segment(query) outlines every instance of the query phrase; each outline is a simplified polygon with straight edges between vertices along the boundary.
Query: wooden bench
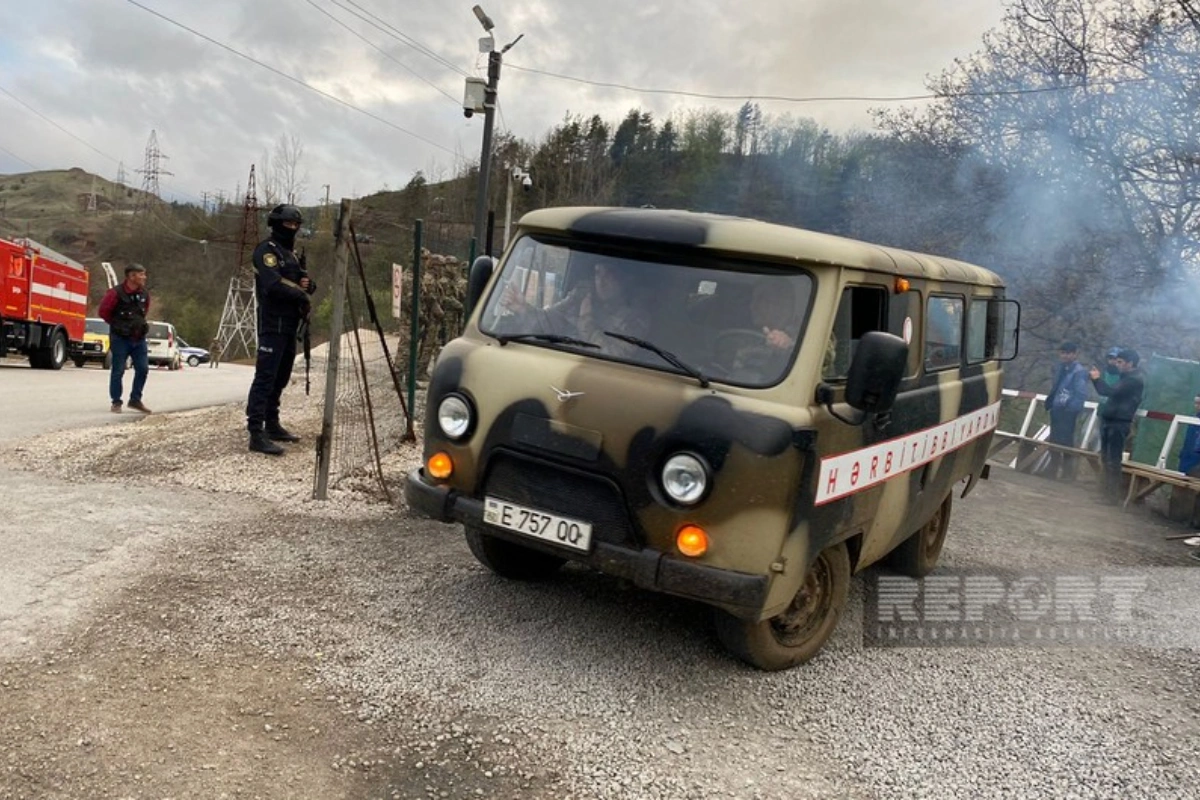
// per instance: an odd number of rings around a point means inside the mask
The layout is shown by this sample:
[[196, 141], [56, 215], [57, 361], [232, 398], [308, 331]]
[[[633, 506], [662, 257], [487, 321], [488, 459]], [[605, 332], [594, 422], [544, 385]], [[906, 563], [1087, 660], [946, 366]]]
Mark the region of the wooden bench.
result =
[[1145, 498], [1159, 488], [1167, 485], [1191, 492], [1193, 497], [1200, 496], [1200, 479], [1192, 478], [1177, 471], [1162, 469], [1144, 464], [1126, 461], [1122, 466], [1123, 472], [1129, 476], [1129, 485], [1124, 503], [1124, 507], [1142, 502]]
[[1099, 452], [1062, 445], [998, 430], [993, 432], [993, 443], [987, 459], [993, 460], [1011, 445], [1017, 443], [1025, 447], [1019, 447], [1015, 465], [1016, 470], [1024, 472], [1029, 470], [1043, 454], [1051, 451], [1076, 456], [1090, 465], [1094, 473], [1099, 476], [1104, 472]]

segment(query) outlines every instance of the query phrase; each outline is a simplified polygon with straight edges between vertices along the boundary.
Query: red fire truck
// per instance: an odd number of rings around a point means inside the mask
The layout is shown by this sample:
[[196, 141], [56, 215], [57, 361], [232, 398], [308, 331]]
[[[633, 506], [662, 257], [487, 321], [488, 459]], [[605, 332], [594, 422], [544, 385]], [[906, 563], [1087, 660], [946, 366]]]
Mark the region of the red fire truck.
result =
[[69, 350], [83, 349], [89, 275], [86, 267], [32, 240], [23, 238], [12, 240], [0, 239], [0, 358], [12, 351], [27, 355], [33, 368], [59, 370], [67, 359]]

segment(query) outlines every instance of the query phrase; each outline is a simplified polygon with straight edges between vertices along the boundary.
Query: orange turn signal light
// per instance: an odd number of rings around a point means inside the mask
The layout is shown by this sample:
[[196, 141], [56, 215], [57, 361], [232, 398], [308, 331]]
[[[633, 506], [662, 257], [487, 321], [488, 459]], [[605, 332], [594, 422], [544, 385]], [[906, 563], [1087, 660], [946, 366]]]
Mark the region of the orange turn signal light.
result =
[[704, 555], [707, 551], [709, 543], [707, 533], [697, 525], [686, 525], [677, 532], [676, 542], [678, 550], [685, 556], [696, 557]]
[[900, 277], [896, 277], [894, 281], [894, 293], [898, 294], [908, 292], [910, 289], [910, 283], [908, 279]]
[[453, 462], [449, 455], [443, 452], [437, 452], [430, 456], [426, 466], [428, 474], [435, 479], [443, 480], [449, 478], [453, 472]]

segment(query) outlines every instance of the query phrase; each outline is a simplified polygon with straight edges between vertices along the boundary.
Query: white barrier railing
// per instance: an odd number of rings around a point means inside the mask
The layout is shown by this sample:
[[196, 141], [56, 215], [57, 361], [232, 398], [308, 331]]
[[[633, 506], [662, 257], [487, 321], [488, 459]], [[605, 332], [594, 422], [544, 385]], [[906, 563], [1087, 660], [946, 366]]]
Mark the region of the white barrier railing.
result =
[[[1166, 462], [1180, 427], [1188, 425], [1200, 426], [1200, 417], [1149, 410], [1140, 409], [1136, 412], [1138, 417], [1170, 422], [1166, 438], [1157, 458], [1156, 468], [1167, 469]], [[1046, 394], [1006, 389], [1001, 391], [1004, 397], [1032, 400], [1023, 418], [1020, 430], [1015, 433], [1021, 437], [1039, 440], [1044, 439], [1048, 433], [1048, 426], [1042, 425], [1037, 432], [1031, 435], [1029, 431], [1033, 424], [1033, 418], [1038, 405], [1046, 399]], [[1085, 411], [1090, 411], [1082, 437], [1082, 449], [1098, 450], [1098, 415], [1099, 403], [1095, 401], [1085, 401]], [[1096, 434], [1095, 446], [1091, 446], [1093, 433]]]

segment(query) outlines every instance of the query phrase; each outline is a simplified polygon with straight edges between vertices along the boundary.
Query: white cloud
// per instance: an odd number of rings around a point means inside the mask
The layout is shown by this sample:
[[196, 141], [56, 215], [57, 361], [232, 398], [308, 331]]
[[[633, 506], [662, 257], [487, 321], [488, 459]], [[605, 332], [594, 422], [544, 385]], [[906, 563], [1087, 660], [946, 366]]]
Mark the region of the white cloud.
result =
[[[348, 13], [374, 14], [468, 74], [484, 76], [487, 60], [476, 51], [481, 31], [468, 2], [352, 0], [137, 0], [157, 12], [432, 142], [436, 146], [344, 107], [121, 0], [60, 0], [35, 6], [22, 0], [0, 0], [0, 85], [102, 152], [122, 161], [133, 183], [151, 128], [167, 157], [163, 187], [189, 200], [221, 189], [229, 195], [283, 132], [297, 137], [304, 146], [311, 198], [328, 182], [333, 197], [404, 185], [416, 170], [450, 172], [458, 159], [477, 159], [483, 120], [462, 118], [463, 75]], [[664, 118], [679, 108], [706, 106], [735, 111], [747, 95], [886, 95], [923, 93], [923, 79], [975, 50], [983, 33], [1002, 16], [1001, 0], [749, 0], [739, 5], [709, 0], [680, 3], [572, 0], [492, 0], [482, 3], [495, 21], [498, 45], [526, 35], [505, 57], [498, 124], [527, 139], [539, 139], [567, 113], [598, 114], [615, 123], [634, 106]], [[0, 147], [44, 169], [78, 166], [114, 178], [118, 165], [0, 95]], [[869, 126], [866, 103], [795, 104], [760, 101], [766, 113], [805, 115], [837, 129]], [[604, 82], [738, 96], [725, 102], [597, 87], [519, 71], [516, 65]], [[313, 4], [357, 31], [391, 56], [385, 57], [321, 13]], [[0, 173], [29, 168], [0, 150]]]

